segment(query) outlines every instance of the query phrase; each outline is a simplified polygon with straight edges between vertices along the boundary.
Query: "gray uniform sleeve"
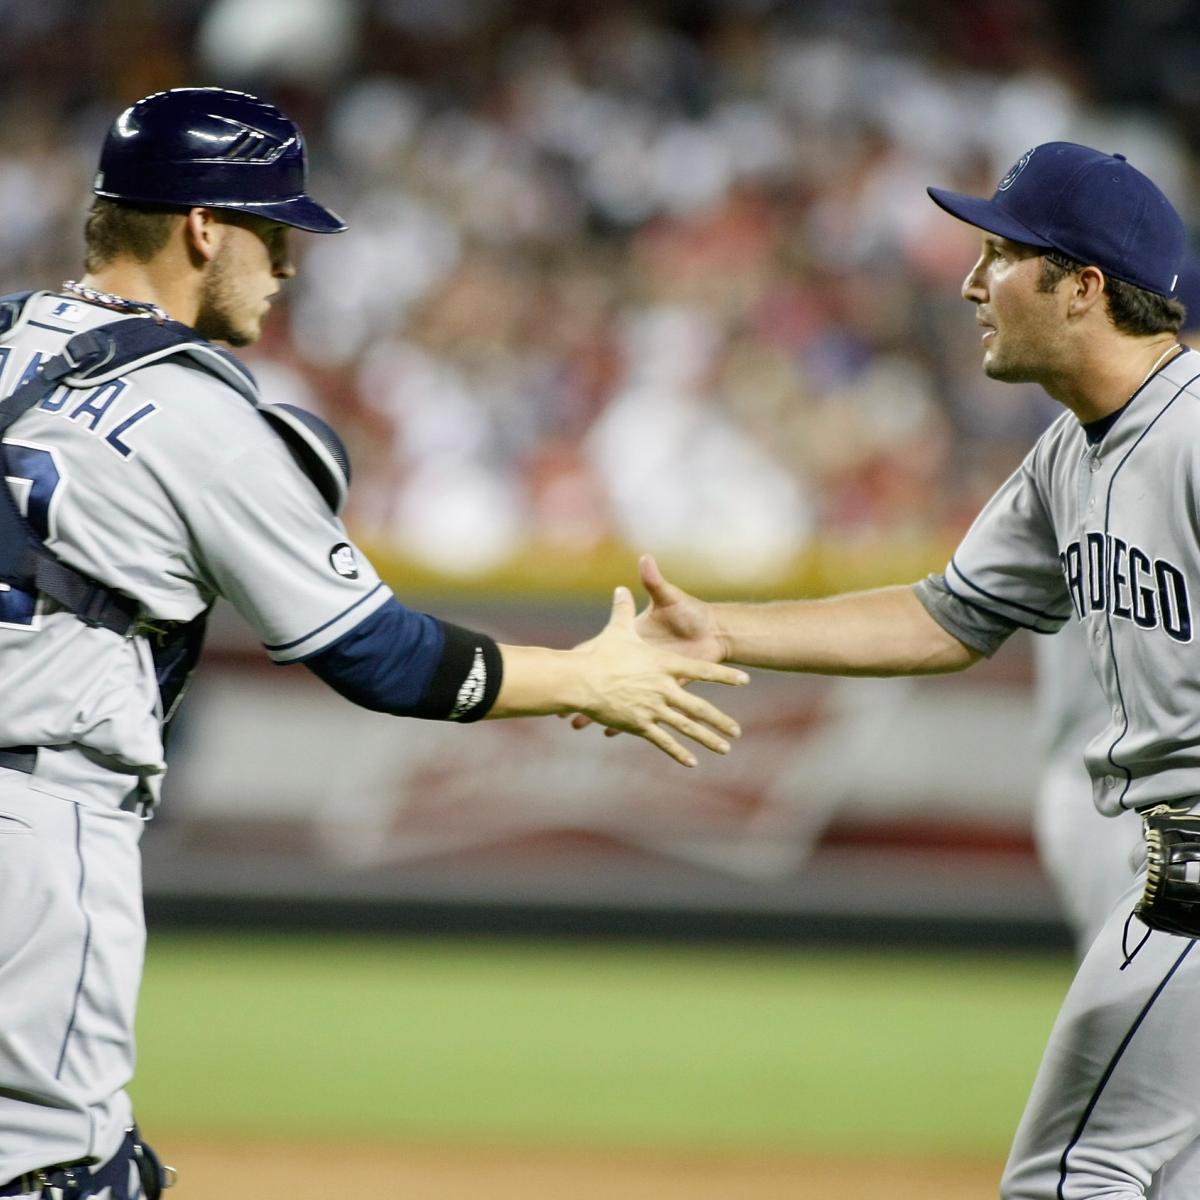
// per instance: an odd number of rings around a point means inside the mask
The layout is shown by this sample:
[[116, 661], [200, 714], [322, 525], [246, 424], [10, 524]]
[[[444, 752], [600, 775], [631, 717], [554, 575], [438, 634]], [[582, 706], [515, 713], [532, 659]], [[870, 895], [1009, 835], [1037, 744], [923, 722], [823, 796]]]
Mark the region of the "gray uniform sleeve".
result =
[[998, 615], [964, 601], [951, 592], [943, 575], [933, 574], [912, 586], [918, 599], [936, 622], [969, 648], [990, 658], [1018, 626]]
[[971, 526], [942, 576], [931, 576], [914, 587], [918, 598], [936, 621], [966, 645], [989, 657], [1018, 626], [1044, 633], [1056, 632], [1073, 613], [1061, 565], [1055, 531], [1038, 479], [1038, 447], [1034, 448], [1021, 466], [994, 495]]
[[281, 439], [266, 430], [263, 439], [248, 447], [206, 483], [188, 516], [201, 564], [215, 591], [229, 600], [253, 628], [274, 661], [284, 663], [312, 656], [348, 632], [392, 598], [367, 559], [353, 547], [341, 522], [333, 516], [314, 484], [297, 467]]

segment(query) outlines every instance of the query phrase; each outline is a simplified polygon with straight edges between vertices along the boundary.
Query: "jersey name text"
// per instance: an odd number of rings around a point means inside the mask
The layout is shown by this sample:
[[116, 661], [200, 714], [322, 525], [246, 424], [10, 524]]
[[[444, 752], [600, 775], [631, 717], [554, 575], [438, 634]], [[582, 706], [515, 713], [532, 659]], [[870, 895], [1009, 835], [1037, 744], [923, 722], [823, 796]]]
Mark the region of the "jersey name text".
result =
[[[37, 406], [40, 410], [59, 414], [100, 437], [111, 450], [123, 459], [130, 459], [137, 451], [125, 440], [130, 430], [158, 410], [158, 405], [149, 402], [120, 420], [106, 420], [115, 400], [125, 391], [127, 383], [117, 378], [87, 392], [64, 385], [45, 397]], [[14, 390], [32, 378], [44, 359], [42, 353], [35, 352], [24, 368]], [[10, 348], [0, 346], [0, 375], [6, 367]]]
[[1070, 543], [1060, 554], [1060, 561], [1076, 613], [1080, 619], [1093, 612], [1108, 612], [1114, 619], [1131, 621], [1138, 627], [1146, 630], [1162, 627], [1169, 637], [1180, 643], [1190, 642], [1192, 634], [1189, 593], [1183, 571], [1165, 559], [1153, 558], [1141, 549], [1111, 534], [1088, 532], [1082, 540]]

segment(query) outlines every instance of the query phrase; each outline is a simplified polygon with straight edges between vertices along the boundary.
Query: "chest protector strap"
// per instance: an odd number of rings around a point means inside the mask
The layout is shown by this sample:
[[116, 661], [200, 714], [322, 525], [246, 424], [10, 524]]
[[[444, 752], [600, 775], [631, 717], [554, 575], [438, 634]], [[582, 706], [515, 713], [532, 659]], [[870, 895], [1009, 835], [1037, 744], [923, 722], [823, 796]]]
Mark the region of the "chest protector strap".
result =
[[[35, 373], [0, 402], [0, 483], [9, 476], [3, 435], [18, 418], [63, 386], [80, 389], [94, 387], [145, 366], [171, 358], [181, 358], [225, 382], [259, 410], [270, 427], [284, 439], [294, 459], [312, 480], [335, 513], [340, 512], [350, 481], [349, 459], [339, 437], [321, 419], [290, 405], [261, 405], [253, 376], [233, 355], [203, 339], [182, 323], [140, 316], [124, 318], [74, 335], [59, 354], [43, 362]], [[128, 636], [135, 631], [142, 613], [138, 602], [69, 566], [50, 551], [22, 513], [9, 486], [0, 486], [0, 581], [25, 592], [45, 594], [88, 625]], [[29, 301], [46, 293], [23, 293], [0, 298], [0, 342], [8, 339], [28, 321]]]

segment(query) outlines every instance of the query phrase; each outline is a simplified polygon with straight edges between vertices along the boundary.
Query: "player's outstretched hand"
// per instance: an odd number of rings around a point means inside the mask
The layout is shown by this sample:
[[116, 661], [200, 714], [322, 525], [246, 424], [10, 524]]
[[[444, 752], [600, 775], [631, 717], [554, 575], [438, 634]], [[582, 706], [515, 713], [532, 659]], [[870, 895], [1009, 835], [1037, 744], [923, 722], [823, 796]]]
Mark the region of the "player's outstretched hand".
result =
[[741, 735], [737, 723], [710, 702], [685, 690], [684, 684], [696, 681], [743, 685], [749, 682], [749, 676], [741, 670], [681, 654], [667, 645], [654, 645], [640, 638], [636, 627], [634, 601], [627, 587], [617, 588], [609, 622], [599, 635], [575, 648], [575, 653], [583, 656], [589, 696], [577, 710], [602, 726], [639, 735], [685, 766], [696, 766], [696, 757], [673, 736], [680, 733], [715, 753], [728, 753], [731, 739]]
[[666, 580], [654, 558], [647, 554], [639, 558], [639, 572], [642, 583], [650, 598], [650, 604], [637, 619], [635, 625], [638, 633], [645, 641], [671, 648], [679, 653], [717, 663], [722, 662], [728, 657], [712, 607]]

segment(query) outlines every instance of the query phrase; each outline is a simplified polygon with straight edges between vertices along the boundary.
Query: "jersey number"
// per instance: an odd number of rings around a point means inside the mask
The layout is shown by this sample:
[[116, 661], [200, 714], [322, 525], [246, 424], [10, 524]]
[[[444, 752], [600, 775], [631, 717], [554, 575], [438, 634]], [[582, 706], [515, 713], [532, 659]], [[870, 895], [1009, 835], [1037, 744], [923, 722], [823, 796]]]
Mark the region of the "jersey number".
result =
[[[50, 519], [51, 502], [62, 478], [51, 452], [41, 447], [6, 440], [4, 444], [8, 470], [7, 481], [19, 508], [37, 534], [44, 539], [51, 536]], [[27, 628], [33, 627], [36, 613], [37, 595], [0, 582], [0, 626]]]

